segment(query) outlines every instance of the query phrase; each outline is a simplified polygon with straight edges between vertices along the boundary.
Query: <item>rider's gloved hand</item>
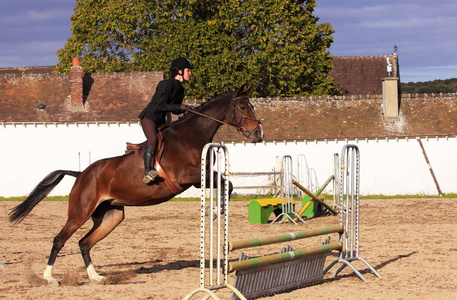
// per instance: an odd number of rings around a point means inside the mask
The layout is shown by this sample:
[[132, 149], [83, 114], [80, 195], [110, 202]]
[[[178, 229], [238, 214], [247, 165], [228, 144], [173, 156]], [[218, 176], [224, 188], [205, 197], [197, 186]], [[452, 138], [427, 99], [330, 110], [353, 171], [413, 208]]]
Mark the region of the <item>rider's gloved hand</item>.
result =
[[193, 107], [183, 104], [180, 106], [180, 109], [188, 111], [186, 110], [192, 110], [193, 108]]

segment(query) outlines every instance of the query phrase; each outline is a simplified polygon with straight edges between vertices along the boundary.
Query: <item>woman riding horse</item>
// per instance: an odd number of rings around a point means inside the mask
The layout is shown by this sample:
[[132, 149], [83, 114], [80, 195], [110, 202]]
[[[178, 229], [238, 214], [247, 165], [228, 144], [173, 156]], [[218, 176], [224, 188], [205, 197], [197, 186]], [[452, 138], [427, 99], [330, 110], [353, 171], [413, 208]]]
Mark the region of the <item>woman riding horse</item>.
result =
[[53, 267], [59, 252], [71, 236], [89, 219], [93, 219], [93, 228], [78, 242], [86, 269], [90, 280], [101, 281], [105, 278], [96, 272], [90, 256], [90, 251], [95, 244], [110, 234], [124, 219], [126, 206], [138, 206], [153, 205], [165, 202], [192, 186], [199, 188], [201, 183], [201, 154], [205, 145], [211, 142], [221, 124], [231, 126], [252, 142], [261, 142], [264, 136], [261, 123], [255, 114], [254, 109], [248, 98], [248, 89], [241, 88], [229, 93], [209, 100], [162, 131], [163, 137], [163, 152], [156, 159], [161, 168], [177, 189], [172, 189], [161, 176], [149, 185], [139, 181], [143, 176], [143, 162], [140, 149], [128, 154], [99, 160], [93, 163], [83, 171], [56, 170], [44, 178], [23, 202], [14, 208], [9, 215], [10, 222], [21, 222], [38, 203], [46, 197], [65, 175], [74, 176], [76, 180], [69, 195], [67, 220], [63, 228], [55, 237], [43, 277], [51, 286], [60, 284], [52, 275]]
[[193, 67], [190, 61], [186, 58], [181, 57], [172, 61], [170, 71], [171, 77], [166, 80], [160, 81], [150, 102], [140, 114], [141, 124], [144, 133], [147, 139], [147, 145], [144, 152], [144, 162], [145, 170], [143, 180], [144, 183], [149, 183], [157, 178], [158, 172], [150, 165], [153, 161], [157, 142], [157, 129], [166, 122], [166, 116], [168, 112], [175, 114], [180, 114], [191, 108], [182, 104], [184, 96], [184, 88], [182, 84], [190, 79], [191, 71]]

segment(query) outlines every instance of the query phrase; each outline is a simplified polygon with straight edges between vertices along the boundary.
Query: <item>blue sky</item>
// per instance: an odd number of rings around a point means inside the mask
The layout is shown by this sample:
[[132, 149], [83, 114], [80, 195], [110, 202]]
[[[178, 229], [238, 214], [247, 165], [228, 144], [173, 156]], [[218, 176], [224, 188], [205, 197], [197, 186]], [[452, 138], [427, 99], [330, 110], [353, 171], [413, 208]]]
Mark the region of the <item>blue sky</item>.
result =
[[387, 0], [379, 1], [365, 0], [349, 1], [327, 0], [318, 0], [314, 15], [319, 18], [319, 23], [330, 22], [335, 32], [333, 36], [334, 40], [330, 50], [333, 56], [387, 55], [394, 52], [394, 44], [398, 47], [401, 82], [409, 82], [426, 81], [440, 79], [457, 78], [457, 2], [442, 0], [429, 1], [419, 0]]
[[[399, 62], [402, 82], [457, 78], [457, 1], [441, 0], [430, 1], [418, 0], [393, 1], [389, 0], [380, 1], [364, 0], [351, 1], [331, 0], [318, 0], [314, 15], [320, 19], [319, 23], [330, 22], [335, 32], [330, 52], [336, 56], [386, 55], [394, 52], [394, 45], [398, 45]], [[50, 66], [57, 63], [56, 51], [64, 46], [67, 38], [71, 36], [70, 19], [77, 1], [73, 0], [0, 0], [0, 67]]]

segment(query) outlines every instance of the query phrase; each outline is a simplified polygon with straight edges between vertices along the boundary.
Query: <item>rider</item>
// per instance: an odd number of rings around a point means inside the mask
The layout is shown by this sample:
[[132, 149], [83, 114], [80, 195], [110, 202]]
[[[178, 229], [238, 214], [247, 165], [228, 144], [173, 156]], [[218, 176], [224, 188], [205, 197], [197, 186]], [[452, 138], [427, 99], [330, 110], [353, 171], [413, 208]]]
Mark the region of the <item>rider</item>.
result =
[[150, 165], [154, 157], [157, 141], [157, 128], [166, 122], [166, 116], [168, 112], [175, 114], [181, 114], [191, 107], [182, 104], [184, 96], [184, 88], [182, 84], [190, 79], [191, 71], [193, 67], [191, 63], [187, 58], [180, 57], [172, 61], [170, 71], [171, 78], [159, 82], [156, 88], [156, 91], [151, 100], [144, 110], [139, 115], [143, 131], [147, 139], [147, 145], [144, 154], [144, 160], [145, 170], [143, 182], [148, 183], [155, 180], [158, 174], [156, 170]]

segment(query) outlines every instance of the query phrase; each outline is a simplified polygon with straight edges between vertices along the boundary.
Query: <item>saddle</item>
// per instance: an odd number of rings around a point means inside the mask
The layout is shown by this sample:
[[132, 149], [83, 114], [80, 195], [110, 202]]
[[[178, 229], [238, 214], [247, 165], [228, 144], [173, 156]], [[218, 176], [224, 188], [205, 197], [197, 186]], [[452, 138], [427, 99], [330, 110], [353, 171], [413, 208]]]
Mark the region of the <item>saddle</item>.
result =
[[[164, 182], [167, 186], [173, 193], [178, 194], [184, 190], [179, 184], [173, 173], [169, 175], [174, 179], [170, 178], [165, 171], [161, 166], [159, 162], [162, 157], [164, 149], [163, 136], [160, 130], [157, 134], [157, 142], [156, 151], [153, 160], [154, 167], [157, 171], [159, 177], [163, 178]], [[126, 149], [125, 156], [136, 152], [143, 162], [143, 151], [147, 144], [147, 141], [140, 143], [134, 143], [126, 142]]]

